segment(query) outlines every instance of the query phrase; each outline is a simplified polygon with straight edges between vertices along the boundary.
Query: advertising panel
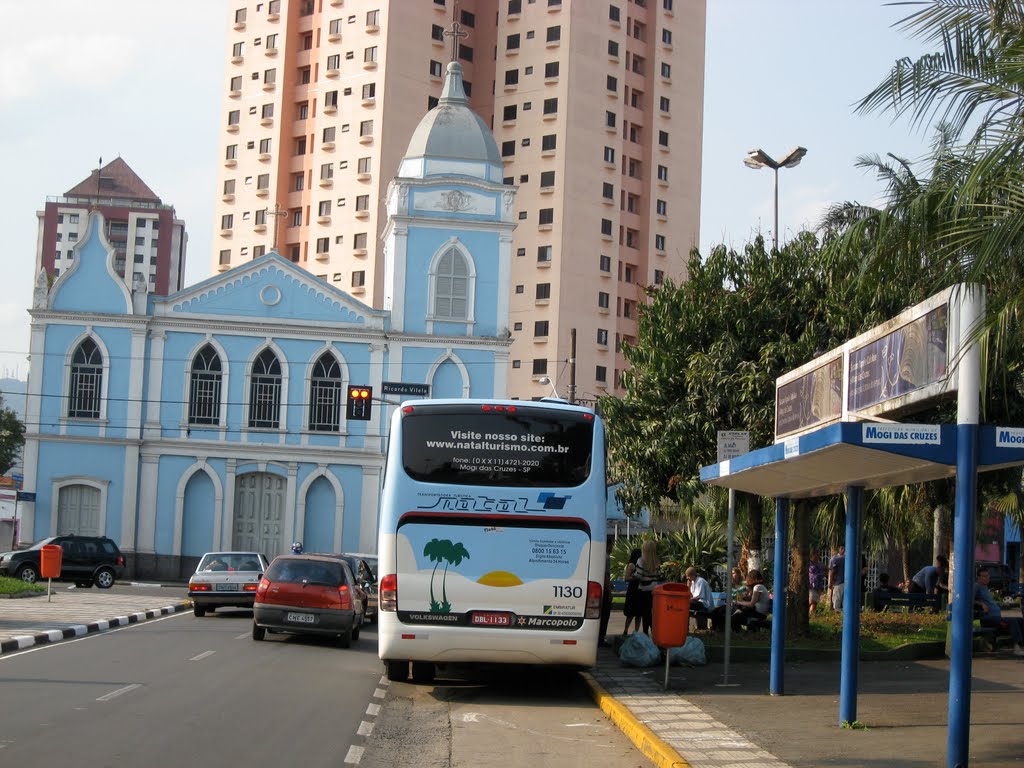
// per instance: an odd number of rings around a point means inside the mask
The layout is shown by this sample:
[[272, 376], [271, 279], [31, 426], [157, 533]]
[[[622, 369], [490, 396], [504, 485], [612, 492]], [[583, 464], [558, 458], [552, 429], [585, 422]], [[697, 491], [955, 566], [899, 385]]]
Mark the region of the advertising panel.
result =
[[836, 358], [777, 388], [776, 403], [776, 437], [780, 438], [796, 432], [838, 421], [842, 415], [843, 357]]

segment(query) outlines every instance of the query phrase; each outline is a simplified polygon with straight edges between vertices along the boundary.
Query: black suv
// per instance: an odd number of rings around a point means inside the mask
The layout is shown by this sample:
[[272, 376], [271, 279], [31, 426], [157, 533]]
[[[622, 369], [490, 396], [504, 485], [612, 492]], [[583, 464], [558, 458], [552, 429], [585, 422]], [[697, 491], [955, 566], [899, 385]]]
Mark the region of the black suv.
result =
[[45, 545], [57, 545], [63, 548], [60, 579], [74, 582], [80, 587], [96, 586], [103, 589], [110, 588], [124, 573], [125, 559], [118, 547], [111, 539], [105, 537], [62, 535], [42, 540], [26, 550], [7, 552], [0, 555], [0, 575], [12, 576], [32, 584], [41, 578], [40, 572], [41, 547]]

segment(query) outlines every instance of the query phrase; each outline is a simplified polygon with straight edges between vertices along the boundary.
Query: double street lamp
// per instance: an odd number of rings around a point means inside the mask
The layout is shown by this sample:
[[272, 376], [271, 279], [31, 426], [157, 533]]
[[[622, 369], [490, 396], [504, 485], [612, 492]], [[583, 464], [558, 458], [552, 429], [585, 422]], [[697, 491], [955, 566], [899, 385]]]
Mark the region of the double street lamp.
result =
[[780, 161], [776, 161], [761, 149], [754, 149], [748, 152], [743, 164], [753, 169], [770, 168], [774, 173], [774, 248], [777, 252], [779, 247], [778, 190], [778, 172], [780, 168], [791, 168], [798, 165], [807, 152], [806, 148], [798, 146], [792, 150]]

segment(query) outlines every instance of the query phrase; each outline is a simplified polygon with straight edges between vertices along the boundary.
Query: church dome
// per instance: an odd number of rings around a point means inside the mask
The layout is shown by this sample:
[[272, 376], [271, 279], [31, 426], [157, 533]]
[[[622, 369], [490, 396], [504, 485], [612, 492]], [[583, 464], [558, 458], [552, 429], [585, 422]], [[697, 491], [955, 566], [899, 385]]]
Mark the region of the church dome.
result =
[[438, 104], [423, 117], [413, 135], [402, 163], [399, 175], [408, 178], [422, 178], [441, 175], [466, 175], [501, 183], [503, 165], [498, 146], [488, 126], [471, 108], [463, 86], [462, 67], [458, 62], [450, 62], [447, 68], [446, 79]]

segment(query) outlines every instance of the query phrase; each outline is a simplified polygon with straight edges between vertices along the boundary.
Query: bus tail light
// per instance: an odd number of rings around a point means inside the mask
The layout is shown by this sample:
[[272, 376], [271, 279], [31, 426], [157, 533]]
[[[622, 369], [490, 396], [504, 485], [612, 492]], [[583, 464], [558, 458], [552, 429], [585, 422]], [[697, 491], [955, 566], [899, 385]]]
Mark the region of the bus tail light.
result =
[[397, 610], [397, 574], [387, 574], [379, 581], [378, 602], [378, 609], [381, 611], [387, 611], [391, 612]]
[[585, 614], [585, 619], [600, 619], [602, 602], [602, 586], [599, 582], [589, 581], [588, 586]]

